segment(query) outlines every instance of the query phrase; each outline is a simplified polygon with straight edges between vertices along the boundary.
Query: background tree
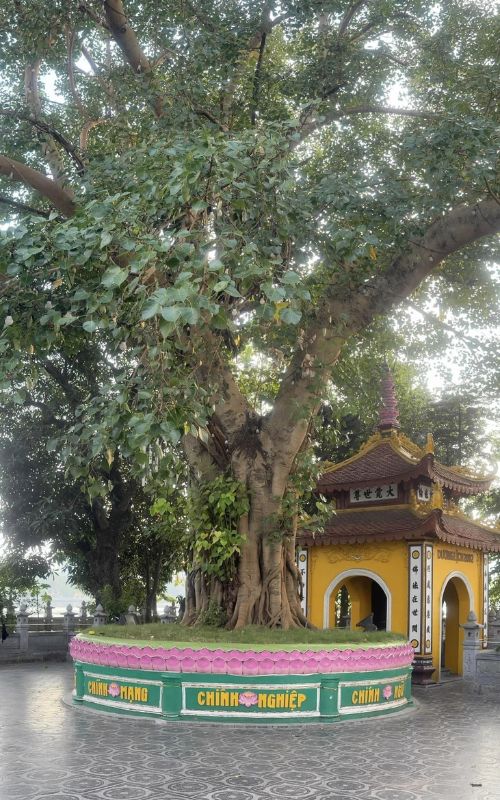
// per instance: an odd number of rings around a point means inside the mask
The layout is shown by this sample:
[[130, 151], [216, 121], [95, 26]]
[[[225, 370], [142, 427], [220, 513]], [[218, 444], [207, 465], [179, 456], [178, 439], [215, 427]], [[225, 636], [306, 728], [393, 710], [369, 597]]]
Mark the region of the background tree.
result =
[[0, 555], [0, 615], [2, 622], [7, 621], [12, 624], [14, 620], [13, 613], [16, 605], [22, 600], [31, 600], [37, 598], [45, 586], [43, 579], [49, 575], [49, 566], [46, 560], [42, 557], [34, 555], [27, 556], [23, 553], [10, 548]]
[[[112, 367], [101, 353], [89, 347], [76, 352], [51, 352], [44, 361], [28, 360], [13, 395], [14, 405], [3, 409], [0, 431], [0, 493], [3, 499], [0, 514], [7, 541], [20, 552], [39, 552], [53, 562], [65, 564], [71, 581], [106, 605], [109, 612], [120, 613], [132, 602], [145, 608], [147, 618], [156, 612], [156, 596], [178, 566], [181, 537], [171, 533], [172, 520], [155, 520], [149, 511], [156, 496], [152, 484], [143, 485], [133, 472], [130, 462], [119, 453], [101, 452], [100, 443], [96, 449], [90, 422], [87, 431], [89, 446], [88, 461], [84, 468], [74, 465], [72, 473], [68, 475], [60, 448], [67, 436], [81, 433], [86, 398], [100, 394], [112, 381]], [[169, 479], [161, 487], [161, 496], [178, 495]], [[133, 576], [134, 591], [129, 590]]]
[[[195, 621], [212, 596], [225, 609], [230, 627], [253, 622], [285, 626], [306, 624], [299, 605], [294, 550], [298, 485], [312, 421], [329, 388], [339, 357], [370, 331], [380, 318], [411, 295], [421, 316], [434, 318], [441, 295], [450, 304], [445, 279], [456, 274], [487, 288], [456, 294], [468, 312], [482, 294], [481, 319], [493, 307], [491, 274], [475, 266], [494, 257], [493, 235], [500, 229], [497, 147], [496, 40], [492, 5], [453, 0], [438, 6], [404, 1], [287, 0], [281, 3], [205, 0], [194, 5], [176, 0], [122, 4], [121, 0], [69, 4], [36, 0], [28, 9], [15, 2], [4, 3], [0, 28], [4, 101], [1, 116], [5, 150], [0, 162], [8, 220], [4, 249], [2, 291], [5, 326], [0, 343], [5, 390], [29, 353], [40, 359], [66, 339], [111, 348], [116, 369], [111, 392], [87, 399], [81, 429], [71, 432], [62, 451], [68, 469], [81, 473], [92, 457], [111, 451], [147, 468], [153, 447], [182, 444], [198, 493], [217, 480], [239, 509], [234, 567], [229, 575], [225, 561], [217, 568], [219, 539], [208, 550], [205, 526], [193, 527], [193, 570], [203, 585], [192, 584], [190, 621]], [[248, 349], [277, 365], [275, 387], [266, 405], [256, 409], [238, 379], [238, 354]], [[50, 85], [60, 94], [56, 103], [43, 93]], [[489, 348], [485, 358], [491, 375], [495, 356]], [[424, 292], [432, 289], [434, 306], [429, 309]], [[91, 475], [89, 487], [99, 497], [99, 485]], [[391, 100], [398, 90], [405, 103]]]

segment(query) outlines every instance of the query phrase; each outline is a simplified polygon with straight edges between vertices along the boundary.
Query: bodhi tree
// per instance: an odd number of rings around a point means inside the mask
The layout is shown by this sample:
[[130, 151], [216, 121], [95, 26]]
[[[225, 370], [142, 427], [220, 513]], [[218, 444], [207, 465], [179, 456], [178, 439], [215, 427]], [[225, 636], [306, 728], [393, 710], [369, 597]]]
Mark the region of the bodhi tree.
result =
[[[139, 468], [153, 469], [165, 443], [182, 445], [198, 497], [205, 498], [205, 512], [193, 527], [193, 570], [185, 619], [194, 623], [213, 600], [225, 609], [230, 628], [255, 623], [286, 627], [307, 624], [300, 607], [294, 552], [298, 472], [308, 445], [308, 430], [345, 346], [441, 270], [451, 274], [456, 264], [483, 277], [500, 225], [497, 161], [497, 43], [492, 4], [453, 0], [432, 4], [399, 0], [281, 0], [198, 0], [71, 2], [36, 0], [27, 4], [6, 0], [0, 13], [2, 73], [2, 202], [5, 213], [1, 290], [4, 327], [0, 342], [4, 392], [28, 354], [49, 359], [66, 337], [92, 341], [114, 361], [115, 377], [107, 392], [86, 400], [85, 413], [66, 439], [67, 469], [79, 471], [100, 453], [133, 459]], [[263, 358], [276, 364], [276, 386], [268, 403], [256, 408], [240, 377], [240, 354], [250, 346], [256, 369]]]

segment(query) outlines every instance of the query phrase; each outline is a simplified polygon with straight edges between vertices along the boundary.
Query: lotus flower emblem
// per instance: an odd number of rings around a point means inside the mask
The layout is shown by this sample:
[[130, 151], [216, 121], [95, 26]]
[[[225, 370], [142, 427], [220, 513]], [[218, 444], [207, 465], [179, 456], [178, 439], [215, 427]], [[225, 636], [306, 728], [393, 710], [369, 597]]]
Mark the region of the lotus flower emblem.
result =
[[240, 693], [239, 698], [239, 704], [246, 706], [248, 708], [252, 706], [257, 704], [258, 700], [257, 694], [253, 692], [248, 691]]

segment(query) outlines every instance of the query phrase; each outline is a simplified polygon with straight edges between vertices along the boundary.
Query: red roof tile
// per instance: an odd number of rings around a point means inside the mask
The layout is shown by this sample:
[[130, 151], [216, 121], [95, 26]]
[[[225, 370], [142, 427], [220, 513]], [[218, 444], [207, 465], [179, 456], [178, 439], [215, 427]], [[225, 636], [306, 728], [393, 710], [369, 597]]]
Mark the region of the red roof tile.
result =
[[379, 444], [332, 468], [327, 469], [320, 477], [317, 484], [317, 491], [327, 494], [358, 487], [373, 486], [383, 483], [397, 483], [425, 476], [460, 495], [474, 494], [488, 490], [494, 476], [480, 478], [465, 474], [458, 468], [448, 467], [435, 460], [433, 454], [427, 454], [420, 458], [405, 457], [389, 440], [382, 440]]
[[500, 552], [500, 535], [493, 531], [464, 518], [444, 514], [439, 510], [435, 510], [424, 518], [416, 516], [410, 509], [400, 508], [390, 509], [386, 508], [380, 510], [352, 511], [340, 512], [329, 520], [323, 532], [314, 535], [307, 531], [300, 531], [297, 538], [299, 544], [312, 546], [317, 545], [366, 543], [372, 541], [409, 540], [424, 538], [436, 539], [457, 545], [490, 552]]
[[334, 470], [324, 472], [319, 478], [317, 487], [320, 492], [331, 490], [337, 491], [352, 488], [356, 486], [368, 486], [383, 483], [400, 482], [407, 475], [413, 475], [416, 466], [396, 452], [388, 441], [381, 443], [376, 447], [359, 456], [340, 465]]

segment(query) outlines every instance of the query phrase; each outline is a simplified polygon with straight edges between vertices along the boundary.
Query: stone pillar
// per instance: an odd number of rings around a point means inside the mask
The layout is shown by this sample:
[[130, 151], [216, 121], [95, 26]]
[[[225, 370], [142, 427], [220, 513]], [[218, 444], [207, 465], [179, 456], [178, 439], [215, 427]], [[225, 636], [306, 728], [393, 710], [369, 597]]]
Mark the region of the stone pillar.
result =
[[27, 606], [25, 603], [21, 603], [16, 618], [16, 631], [19, 635], [19, 642], [20, 650], [26, 652], [29, 648], [29, 614], [27, 610]]
[[106, 624], [108, 615], [105, 612], [101, 604], [98, 604], [95, 610], [93, 620], [93, 626], [101, 626]]
[[74, 612], [71, 604], [67, 604], [66, 611], [63, 618], [63, 626], [65, 631], [69, 632], [74, 630], [75, 624], [75, 619], [76, 613]]
[[481, 648], [480, 632], [484, 626], [478, 623], [476, 613], [471, 610], [468, 616], [467, 622], [461, 625], [464, 630], [463, 655], [463, 680], [474, 681], [476, 677], [476, 655], [480, 652]]
[[80, 619], [81, 623], [86, 624], [87, 622], [87, 615], [88, 617], [87, 610], [87, 605], [85, 600], [84, 599], [81, 603], [80, 612]]
[[52, 615], [53, 608], [51, 605], [50, 600], [48, 600], [44, 609], [44, 618], [45, 622], [49, 624], [52, 622], [53, 618], [53, 613]]
[[138, 615], [134, 606], [130, 605], [126, 614], [125, 615], [125, 620], [126, 624], [138, 624]]

